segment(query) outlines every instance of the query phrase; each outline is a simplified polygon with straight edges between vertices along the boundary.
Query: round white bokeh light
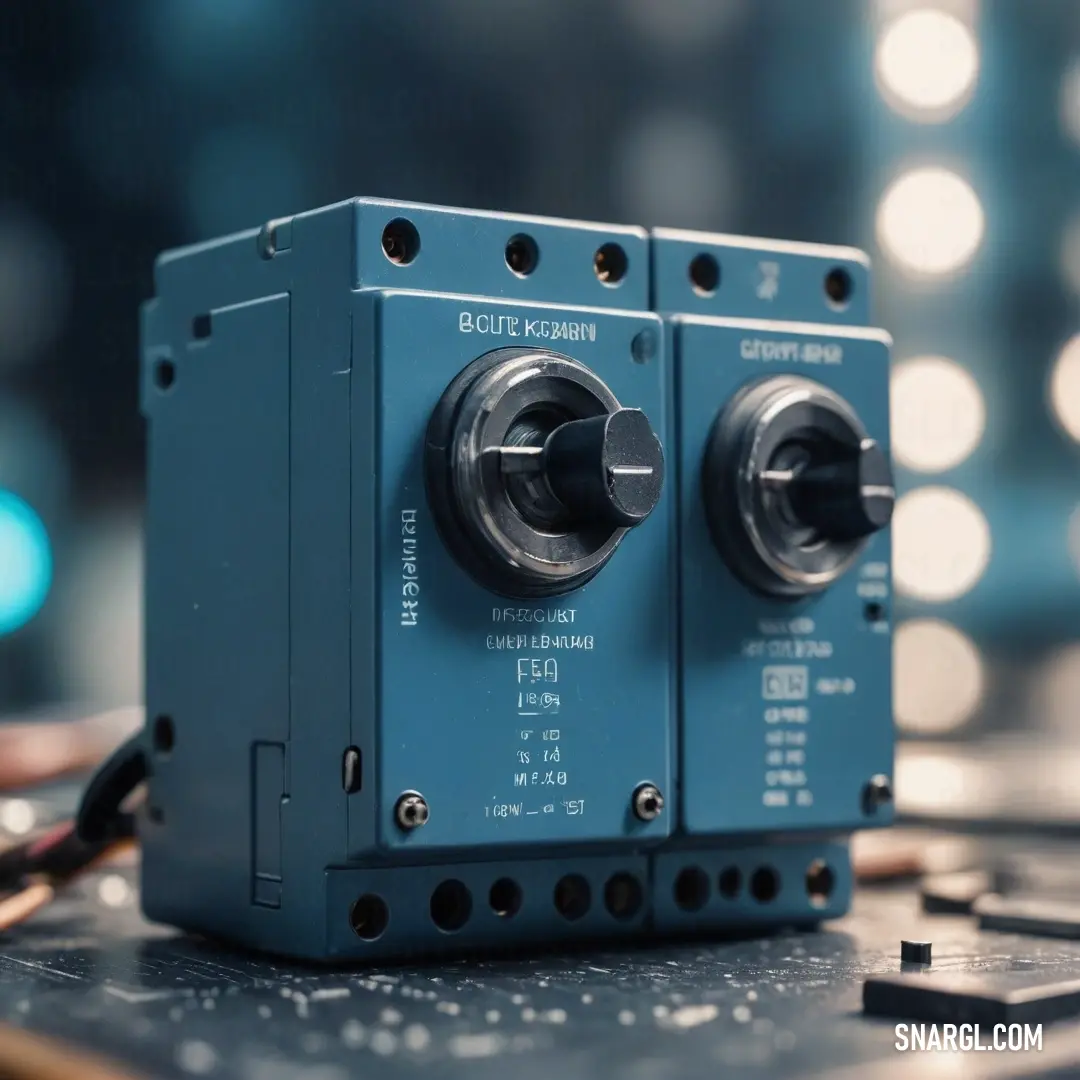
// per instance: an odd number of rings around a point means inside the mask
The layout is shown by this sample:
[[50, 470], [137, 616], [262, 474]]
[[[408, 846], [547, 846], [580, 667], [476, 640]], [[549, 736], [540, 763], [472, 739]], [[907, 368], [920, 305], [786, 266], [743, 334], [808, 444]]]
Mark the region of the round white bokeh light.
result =
[[943, 487], [926, 487], [910, 492], [898, 501], [893, 518], [894, 568], [895, 583], [899, 592], [914, 599], [929, 602], [942, 602], [955, 599], [965, 594], [979, 581], [989, 562], [991, 551], [991, 533], [986, 519], [974, 502], [958, 491]]
[[976, 380], [958, 364], [944, 357], [928, 356], [907, 360], [895, 366], [891, 379], [891, 428], [892, 450], [899, 463], [913, 470], [926, 473], [940, 472], [954, 467], [964, 461], [977, 447], [983, 435], [986, 419], [984, 400]]
[[1048, 390], [1051, 408], [1062, 428], [1073, 439], [1080, 442], [1080, 334], [1072, 338], [1063, 348], [1055, 361], [1051, 371]]
[[983, 665], [978, 649], [968, 637], [952, 625], [936, 619], [916, 619], [905, 622], [897, 629], [894, 641], [894, 710], [899, 728], [914, 734], [941, 734], [956, 730], [968, 720], [983, 699], [985, 678]]
[[906, 12], [886, 27], [880, 36], [875, 57], [875, 69], [877, 84], [884, 98], [894, 110], [911, 120], [930, 123], [947, 121], [962, 110], [971, 98], [979, 73], [979, 49], [971, 29], [950, 13], [932, 9], [919, 9]]
[[907, 172], [896, 178], [883, 194], [877, 213], [877, 236], [884, 250], [898, 265], [910, 273], [919, 276], [936, 276], [956, 272], [971, 260], [983, 239], [985, 219], [981, 203], [971, 186], [958, 175], [940, 167], [926, 167]]

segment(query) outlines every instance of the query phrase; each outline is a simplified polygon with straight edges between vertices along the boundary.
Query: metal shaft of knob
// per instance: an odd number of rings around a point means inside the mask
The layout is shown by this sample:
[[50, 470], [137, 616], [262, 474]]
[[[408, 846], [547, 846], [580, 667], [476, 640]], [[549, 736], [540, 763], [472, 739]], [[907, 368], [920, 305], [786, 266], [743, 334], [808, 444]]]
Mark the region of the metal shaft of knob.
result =
[[543, 475], [556, 498], [579, 520], [631, 528], [644, 520], [657, 504], [663, 480], [663, 454], [646, 416], [638, 409], [621, 409], [609, 414], [566, 422], [552, 431], [542, 446], [505, 446], [493, 448], [498, 453], [504, 475]]
[[895, 501], [895, 491], [888, 462], [875, 440], [867, 438], [857, 448], [829, 447], [824, 461], [812, 461], [798, 469], [768, 469], [759, 474], [759, 482], [771, 490], [785, 493], [796, 515], [804, 522], [817, 528], [821, 535], [837, 540], [856, 540], [888, 525]]

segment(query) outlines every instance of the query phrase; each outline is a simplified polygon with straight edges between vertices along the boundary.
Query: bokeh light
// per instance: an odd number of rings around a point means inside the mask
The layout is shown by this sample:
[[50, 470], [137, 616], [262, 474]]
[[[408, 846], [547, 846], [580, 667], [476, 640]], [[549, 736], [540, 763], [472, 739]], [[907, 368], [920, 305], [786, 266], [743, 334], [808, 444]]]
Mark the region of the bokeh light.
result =
[[27, 800], [20, 798], [13, 798], [0, 801], [0, 829], [13, 836], [24, 836], [32, 831], [37, 821], [37, 814], [33, 805]]
[[1054, 363], [1049, 380], [1049, 395], [1051, 409], [1065, 432], [1075, 440], [1080, 441], [1080, 335], [1076, 335], [1064, 346]]
[[995, 803], [994, 772], [978, 759], [969, 759], [948, 750], [941, 752], [926, 744], [908, 744], [904, 752], [897, 755], [894, 771], [898, 812], [905, 814], [928, 814], [933, 816], [970, 813], [971, 806], [992, 807]]
[[914, 619], [902, 623], [897, 629], [894, 641], [894, 710], [898, 725], [907, 732], [915, 734], [942, 734], [960, 728], [977, 709], [985, 693], [984, 667], [978, 650], [970, 638], [949, 623], [934, 619]]
[[963, 462], [977, 447], [984, 432], [986, 417], [983, 396], [976, 380], [958, 364], [944, 357], [926, 356], [903, 361], [894, 368], [891, 379], [891, 436], [893, 453], [899, 463], [913, 470], [928, 473], [944, 471]]
[[986, 221], [980, 201], [968, 182], [946, 168], [926, 167], [908, 171], [893, 181], [882, 196], [877, 215], [877, 236], [884, 250], [900, 267], [915, 275], [937, 276], [952, 273], [962, 268], [972, 259], [983, 238]]
[[909, 119], [922, 122], [941, 122], [955, 116], [970, 100], [979, 72], [979, 49], [971, 28], [947, 12], [928, 8], [906, 12], [886, 27], [881, 35], [876, 52], [875, 67], [879, 89], [890, 106]]
[[52, 560], [50, 540], [41, 519], [29, 504], [12, 492], [0, 490], [0, 635], [12, 632], [21, 627], [34, 617], [45, 602], [52, 580]]
[[973, 501], [959, 491], [944, 487], [925, 487], [909, 492], [897, 502], [893, 520], [894, 556], [894, 572], [896, 587], [904, 595], [927, 602], [943, 602], [963, 596], [978, 582], [987, 567], [991, 553], [991, 533], [985, 517]]

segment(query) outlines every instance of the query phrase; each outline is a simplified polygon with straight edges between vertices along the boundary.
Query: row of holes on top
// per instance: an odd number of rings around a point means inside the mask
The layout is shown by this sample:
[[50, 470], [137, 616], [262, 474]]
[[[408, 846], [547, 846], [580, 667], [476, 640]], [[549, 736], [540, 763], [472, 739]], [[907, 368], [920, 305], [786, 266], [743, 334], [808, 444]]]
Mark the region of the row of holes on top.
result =
[[[407, 265], [415, 260], [421, 248], [420, 235], [414, 224], [406, 218], [395, 218], [384, 227], [381, 245], [387, 258], [396, 265]], [[519, 277], [527, 277], [536, 269], [540, 258], [540, 249], [534, 238], [524, 233], [517, 233], [508, 240], [504, 252], [505, 261], [509, 270]], [[594, 254], [593, 265], [596, 276], [603, 284], [614, 287], [620, 284], [625, 277], [629, 263], [625, 250], [618, 243], [608, 242], [601, 245]], [[720, 287], [721, 271], [718, 260], [711, 254], [703, 252], [693, 256], [688, 265], [688, 277], [694, 292], [703, 297], [713, 296]], [[823, 289], [828, 302], [835, 308], [843, 308], [850, 300], [853, 290], [853, 281], [848, 271], [842, 267], [835, 267], [826, 273], [823, 280]]]

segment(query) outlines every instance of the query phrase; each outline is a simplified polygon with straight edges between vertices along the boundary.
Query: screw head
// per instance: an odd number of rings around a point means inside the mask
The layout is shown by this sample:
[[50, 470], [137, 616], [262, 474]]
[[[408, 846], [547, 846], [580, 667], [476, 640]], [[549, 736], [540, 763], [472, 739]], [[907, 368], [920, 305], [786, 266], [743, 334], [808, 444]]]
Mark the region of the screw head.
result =
[[641, 784], [634, 792], [632, 798], [632, 806], [634, 814], [638, 819], [646, 822], [655, 820], [660, 814], [664, 806], [664, 797], [658, 788], [652, 784]]
[[400, 796], [395, 806], [395, 819], [399, 827], [407, 832], [420, 827], [426, 823], [430, 813], [429, 807], [423, 796], [415, 792], [406, 792]]
[[866, 815], [873, 815], [882, 806], [891, 802], [893, 798], [892, 784], [890, 778], [883, 774], [876, 774], [870, 778], [863, 790], [862, 797], [863, 810]]
[[659, 350], [659, 340], [657, 332], [650, 328], [645, 328], [637, 333], [631, 343], [631, 354], [634, 362], [643, 365], [649, 363], [657, 354]]

